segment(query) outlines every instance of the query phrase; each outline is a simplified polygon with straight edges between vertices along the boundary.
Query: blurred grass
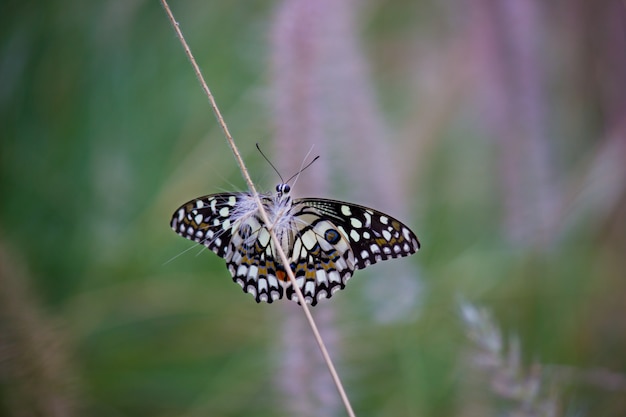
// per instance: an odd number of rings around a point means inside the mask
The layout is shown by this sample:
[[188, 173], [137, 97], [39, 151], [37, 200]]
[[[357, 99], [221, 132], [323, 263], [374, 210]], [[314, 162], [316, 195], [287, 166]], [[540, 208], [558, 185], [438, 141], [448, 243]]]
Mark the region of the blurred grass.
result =
[[[0, 414], [15, 415], [34, 407], [27, 397], [42, 395], [35, 388], [10, 401], [18, 386], [37, 377], [18, 373], [11, 364], [27, 344], [15, 334], [48, 330], [62, 342], [68, 368], [57, 377], [75, 382], [58, 400], [76, 403], [76, 415], [235, 415], [282, 416], [281, 395], [275, 387], [275, 340], [281, 313], [274, 305], [256, 305], [230, 278], [220, 258], [194, 248], [168, 230], [170, 212], [187, 198], [244, 186], [190, 68], [158, 2], [137, 1], [106, 3], [56, 1], [47, 3], [5, 2], [0, 19], [0, 117], [2, 127], [0, 157], [0, 238], [9, 249], [0, 289], [15, 269], [24, 268], [27, 297], [0, 310], [0, 338], [6, 369], [0, 378]], [[336, 300], [344, 354], [340, 367], [358, 415], [460, 415], [465, 406], [462, 359], [467, 344], [457, 312], [458, 294], [490, 306], [504, 333], [519, 335], [524, 361], [626, 371], [624, 312], [624, 192], [603, 218], [591, 214], [560, 220], [568, 226], [548, 248], [519, 247], [508, 242], [502, 230], [503, 197], [498, 187], [497, 146], [483, 138], [484, 130], [475, 126], [475, 113], [468, 109], [452, 114], [425, 155], [412, 191], [412, 223], [425, 248], [409, 261], [422, 265], [427, 292], [419, 319], [384, 325], [374, 323], [360, 296], [359, 277]], [[232, 131], [262, 188], [270, 189], [275, 179], [254, 151], [253, 143], [272, 137], [267, 92], [268, 34], [274, 4], [241, 2], [206, 3], [193, 1], [171, 4]], [[391, 4], [371, 1], [363, 35], [390, 120], [400, 121], [413, 117], [413, 106], [428, 111], [428, 103], [418, 101], [403, 75], [412, 75], [414, 60], [445, 47], [445, 35], [459, 15], [425, 2]], [[558, 169], [559, 179], [566, 184], [610, 129], [601, 114], [600, 87], [592, 83], [579, 90], [582, 98], [569, 108], [566, 88], [556, 89], [552, 104], [561, 116], [551, 121], [550, 132], [582, 132], [571, 147], [566, 134], [554, 139], [564, 159]], [[562, 386], [563, 402], [599, 415], [624, 415], [623, 391], [582, 386]], [[384, 268], [379, 268], [362, 279], [385, 279]], [[32, 320], [18, 320], [31, 311], [41, 312]], [[51, 410], [38, 410], [40, 415], [60, 415]], [[413, 46], [415, 34], [425, 54]]]

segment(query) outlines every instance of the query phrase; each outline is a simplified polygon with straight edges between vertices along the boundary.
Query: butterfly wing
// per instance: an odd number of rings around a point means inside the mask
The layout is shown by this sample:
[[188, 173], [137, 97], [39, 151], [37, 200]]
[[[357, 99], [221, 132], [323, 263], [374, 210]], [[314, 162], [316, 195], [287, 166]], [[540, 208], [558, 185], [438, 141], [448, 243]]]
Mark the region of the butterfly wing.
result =
[[[256, 203], [250, 195], [243, 193], [220, 193], [196, 198], [184, 204], [175, 211], [172, 217], [171, 226], [174, 231], [185, 238], [202, 244], [226, 260], [227, 267], [233, 278], [245, 291], [252, 294], [258, 302], [264, 301], [269, 302], [282, 298], [286, 284], [284, 280], [284, 270], [276, 258], [269, 234], [258, 215]], [[265, 203], [269, 205], [270, 198], [262, 196]]]
[[[334, 292], [345, 287], [345, 283], [351, 276], [356, 266], [355, 256], [346, 237], [341, 233], [337, 226], [315, 207], [305, 204], [300, 204], [298, 199], [293, 205], [290, 215], [293, 220], [293, 225], [289, 228], [293, 245], [288, 245], [291, 249], [288, 255], [290, 259], [290, 265], [305, 299], [309, 303], [314, 306], [319, 300], [331, 297]], [[287, 289], [287, 298], [298, 301], [294, 290], [290, 285]]]
[[240, 194], [234, 193], [222, 193], [204, 196], [192, 200], [184, 204], [175, 211], [170, 222], [172, 229], [182, 237], [199, 243], [205, 246], [221, 257], [225, 257], [229, 250], [232, 236], [231, 212], [237, 207], [237, 203], [240, 198]]
[[294, 204], [312, 207], [318, 211], [323, 217], [336, 226], [348, 242], [355, 258], [355, 269], [362, 269], [379, 261], [411, 255], [420, 249], [420, 244], [415, 234], [405, 225], [396, 219], [386, 214], [373, 209], [355, 204], [335, 200], [316, 198], [297, 199]]
[[277, 259], [271, 237], [267, 229], [263, 225], [261, 218], [255, 214], [235, 223], [233, 227], [235, 231], [231, 240], [230, 249], [225, 258], [227, 267], [233, 278], [242, 288], [246, 292], [252, 294], [257, 302], [263, 301], [270, 303], [283, 297], [285, 287], [290, 286], [281, 264]]

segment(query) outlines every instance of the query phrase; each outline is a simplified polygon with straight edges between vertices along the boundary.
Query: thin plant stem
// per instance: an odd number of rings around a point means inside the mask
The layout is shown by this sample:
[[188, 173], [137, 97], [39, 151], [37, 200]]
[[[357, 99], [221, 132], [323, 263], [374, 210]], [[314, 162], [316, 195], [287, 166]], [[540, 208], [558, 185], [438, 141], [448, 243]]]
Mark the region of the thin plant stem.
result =
[[297, 295], [300, 304], [308, 321], [318, 345], [349, 416], [354, 417], [355, 415], [342, 383], [335, 368], [307, 304], [297, 282], [287, 257], [272, 227], [264, 207], [246, 168], [240, 153], [225, 122], [214, 98], [189, 47], [171, 10], [166, 0], [160, 0], [180, 42], [207, 97], [214, 113], [231, 149], [249, 188], [256, 201], [261, 218], [268, 227], [269, 233], [274, 243], [275, 248], [281, 260], [292, 285]]

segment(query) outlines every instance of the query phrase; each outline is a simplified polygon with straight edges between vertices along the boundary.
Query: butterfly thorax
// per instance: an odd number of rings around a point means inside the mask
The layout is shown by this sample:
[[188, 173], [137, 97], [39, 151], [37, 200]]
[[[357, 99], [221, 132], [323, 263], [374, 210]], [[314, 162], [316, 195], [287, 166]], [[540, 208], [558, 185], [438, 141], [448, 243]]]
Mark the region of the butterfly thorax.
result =
[[289, 195], [290, 185], [282, 183], [276, 186], [276, 192], [271, 199], [267, 198], [265, 206], [269, 222], [268, 228], [274, 231], [285, 253], [289, 256], [293, 241], [293, 233], [295, 230], [295, 218], [292, 213], [292, 200]]

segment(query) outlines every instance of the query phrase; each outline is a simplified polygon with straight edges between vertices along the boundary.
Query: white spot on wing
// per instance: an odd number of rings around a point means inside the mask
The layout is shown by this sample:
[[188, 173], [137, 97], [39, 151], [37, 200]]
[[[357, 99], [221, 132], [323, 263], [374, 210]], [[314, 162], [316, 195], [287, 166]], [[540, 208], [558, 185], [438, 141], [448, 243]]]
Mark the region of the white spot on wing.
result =
[[258, 275], [258, 267], [255, 265], [251, 265], [248, 273], [248, 277], [251, 279], [255, 279]]
[[307, 281], [304, 288], [304, 293], [307, 294], [311, 294], [309, 295], [315, 294], [315, 283], [312, 281]]
[[251, 284], [246, 287], [246, 292], [247, 292], [251, 294], [256, 298], [257, 294], [257, 291], [255, 287]]
[[[242, 258], [242, 253], [236, 250], [231, 252], [232, 254], [229, 261], [235, 264], [239, 263], [240, 262]], [[248, 273], [248, 276], [250, 276], [250, 273]], [[228, 257], [229, 256], [225, 257], [228, 258]]]
[[331, 271], [327, 273], [328, 279], [331, 283], [334, 282], [339, 283], [341, 282], [341, 278], [339, 273], [336, 271]]
[[277, 278], [273, 275], [268, 275], [267, 279], [270, 286], [270, 287], [275, 288], [279, 287]]
[[271, 238], [267, 230], [263, 228], [262, 230], [261, 228], [258, 234], [258, 240], [259, 244], [263, 247], [267, 246]]
[[365, 223], [365, 227], [369, 228], [370, 226], [371, 228], [371, 213], [368, 211], [362, 212], [366, 222]]
[[303, 245], [305, 246], [307, 250], [312, 250], [313, 248], [317, 242], [317, 240], [314, 233], [306, 233], [302, 236], [301, 240]]
[[299, 239], [294, 242], [293, 251], [292, 251], [295, 257], [300, 256], [300, 254], [302, 250], [302, 243], [301, 239]]
[[247, 272], [248, 270], [247, 266], [243, 265], [239, 265], [237, 269], [237, 276], [247, 276]]

